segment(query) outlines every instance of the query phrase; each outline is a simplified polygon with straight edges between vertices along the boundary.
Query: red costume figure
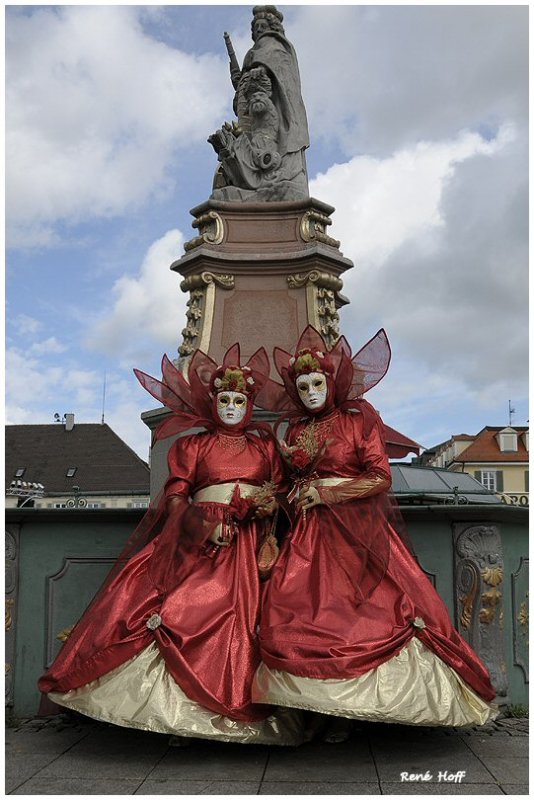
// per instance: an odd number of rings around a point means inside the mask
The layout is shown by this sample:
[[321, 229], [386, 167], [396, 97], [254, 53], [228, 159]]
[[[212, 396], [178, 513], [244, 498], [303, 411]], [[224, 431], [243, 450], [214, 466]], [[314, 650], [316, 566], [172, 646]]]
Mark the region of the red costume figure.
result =
[[262, 586], [258, 558], [265, 560], [265, 547], [269, 548], [275, 494], [283, 477], [274, 439], [269, 427], [251, 423], [254, 397], [267, 379], [270, 361], [262, 348], [241, 368], [238, 344], [228, 350], [221, 367], [198, 350], [189, 364], [188, 381], [164, 356], [161, 382], [136, 370], [142, 385], [173, 412], [158, 428], [156, 439], [202, 426], [206, 432], [182, 436], [171, 446], [168, 457], [169, 473], [161, 503], [147, 513], [103, 586], [38, 685], [55, 703], [119, 725], [179, 735], [252, 743], [299, 744], [303, 738], [299, 712], [251, 703], [251, 682], [260, 660], [257, 633]]
[[451, 624], [447, 609], [399, 534], [400, 529], [388, 491], [392, 483], [380, 416], [361, 396], [384, 376], [389, 366], [390, 347], [383, 329], [354, 356], [342, 336], [330, 353], [319, 334], [310, 326], [301, 337], [295, 357], [277, 348], [273, 355], [284, 386], [269, 381], [262, 391], [263, 406], [284, 411], [291, 421], [281, 450], [292, 474], [293, 488], [289, 495], [295, 519], [272, 573], [264, 600], [260, 634], [262, 661], [255, 678], [253, 697], [256, 701], [320, 712], [339, 717], [422, 725], [454, 725], [481, 724], [497, 712], [490, 702], [495, 696], [487, 669]]

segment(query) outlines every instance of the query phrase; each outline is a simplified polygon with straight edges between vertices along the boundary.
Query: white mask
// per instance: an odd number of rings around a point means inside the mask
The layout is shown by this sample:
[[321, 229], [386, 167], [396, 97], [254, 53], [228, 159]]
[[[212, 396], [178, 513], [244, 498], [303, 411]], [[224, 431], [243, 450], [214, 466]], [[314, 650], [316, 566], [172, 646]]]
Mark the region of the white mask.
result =
[[308, 374], [303, 374], [298, 377], [296, 381], [296, 387], [300, 398], [304, 406], [310, 410], [319, 410], [323, 408], [326, 402], [328, 389], [325, 375], [322, 373], [313, 372]]
[[217, 413], [222, 422], [230, 426], [239, 424], [244, 418], [247, 410], [248, 400], [245, 394], [233, 391], [222, 391], [217, 394]]

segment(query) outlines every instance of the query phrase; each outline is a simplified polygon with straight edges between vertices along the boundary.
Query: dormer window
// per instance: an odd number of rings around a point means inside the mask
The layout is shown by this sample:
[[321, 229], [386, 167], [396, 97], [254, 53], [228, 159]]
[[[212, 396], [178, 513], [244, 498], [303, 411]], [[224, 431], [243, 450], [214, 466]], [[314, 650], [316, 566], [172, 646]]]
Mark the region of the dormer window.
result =
[[529, 452], [529, 431], [525, 431], [522, 435], [523, 443], [527, 452]]
[[21, 479], [24, 475], [25, 474], [26, 468], [18, 468], [15, 472], [15, 478], [17, 479]]
[[77, 469], [76, 467], [72, 467], [67, 469], [66, 476], [67, 478], [71, 478], [74, 477], [75, 473], [76, 473]]
[[498, 433], [498, 441], [501, 452], [517, 452], [518, 448], [517, 436], [517, 432], [511, 428], [505, 428]]

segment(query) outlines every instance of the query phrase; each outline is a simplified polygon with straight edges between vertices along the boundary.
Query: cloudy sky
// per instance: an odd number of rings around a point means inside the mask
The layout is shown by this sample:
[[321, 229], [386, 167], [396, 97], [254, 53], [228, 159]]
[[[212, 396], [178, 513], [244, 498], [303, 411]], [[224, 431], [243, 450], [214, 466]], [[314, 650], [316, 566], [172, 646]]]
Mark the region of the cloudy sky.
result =
[[[485, 425], [507, 425], [510, 399], [516, 424], [528, 423], [527, 143], [528, 6], [470, 5], [351, 5], [282, 5], [286, 33], [297, 49], [311, 138], [308, 160], [311, 195], [336, 207], [330, 234], [341, 240], [341, 249], [356, 265], [345, 276], [344, 294], [352, 301], [341, 313], [341, 329], [356, 349], [382, 326], [387, 329], [394, 353], [388, 377], [368, 396], [388, 423], [428, 448], [456, 433], [475, 433]], [[163, 351], [175, 358], [185, 320], [185, 297], [168, 265], [183, 253], [183, 242], [194, 236], [189, 209], [209, 198], [216, 157], [206, 139], [225, 119], [231, 119], [232, 94], [222, 33], [229, 30], [240, 61], [250, 44], [251, 5], [173, 6], [69, 5], [61, 6], [8, 6], [6, 16], [6, 53], [7, 423], [52, 423], [55, 413], [75, 412], [77, 422], [100, 422], [106, 377], [105, 419], [145, 459], [151, 437], [139, 414], [156, 405], [132, 376], [134, 366], [156, 375]]]

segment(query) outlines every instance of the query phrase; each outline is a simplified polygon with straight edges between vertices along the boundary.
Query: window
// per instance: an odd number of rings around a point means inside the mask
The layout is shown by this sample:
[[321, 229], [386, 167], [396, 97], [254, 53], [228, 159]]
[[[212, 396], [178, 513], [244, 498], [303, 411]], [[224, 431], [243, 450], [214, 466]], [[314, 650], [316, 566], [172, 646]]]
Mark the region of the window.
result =
[[88, 502], [86, 506], [86, 508], [91, 509], [105, 508], [105, 504], [104, 503], [94, 502]]
[[15, 478], [19, 479], [23, 477], [25, 473], [26, 469], [27, 468], [18, 468], [15, 472]]
[[56, 502], [58, 503], [54, 503], [48, 504], [48, 508], [52, 508], [57, 509], [66, 508], [66, 503], [64, 502]]
[[529, 470], [525, 470], [524, 476], [525, 488], [525, 492], [529, 493]]
[[490, 491], [495, 492], [496, 490], [496, 471], [481, 471], [481, 478], [480, 482]]
[[135, 501], [130, 504], [128, 504], [129, 507], [134, 508], [148, 508], [149, 504], [148, 501]]
[[475, 479], [479, 481], [485, 488], [492, 492], [503, 492], [503, 474], [502, 470], [480, 470], [482, 471], [475, 470]]
[[517, 437], [517, 433], [514, 431], [501, 431], [498, 435], [499, 447], [502, 452], [517, 452], [518, 448]]
[[76, 473], [77, 469], [76, 467], [72, 467], [68, 468], [66, 473], [66, 477], [70, 478], [74, 477], [75, 473]]

